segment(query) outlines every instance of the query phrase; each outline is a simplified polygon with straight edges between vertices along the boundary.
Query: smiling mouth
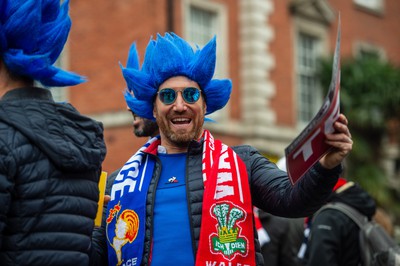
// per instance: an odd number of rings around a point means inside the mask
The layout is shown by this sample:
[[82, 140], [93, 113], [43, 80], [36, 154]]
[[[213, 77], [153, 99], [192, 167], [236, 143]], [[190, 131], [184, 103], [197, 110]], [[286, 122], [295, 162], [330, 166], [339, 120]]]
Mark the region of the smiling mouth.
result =
[[191, 120], [190, 118], [173, 118], [175, 119], [171, 119], [171, 122], [176, 125], [188, 124], [192, 121]]

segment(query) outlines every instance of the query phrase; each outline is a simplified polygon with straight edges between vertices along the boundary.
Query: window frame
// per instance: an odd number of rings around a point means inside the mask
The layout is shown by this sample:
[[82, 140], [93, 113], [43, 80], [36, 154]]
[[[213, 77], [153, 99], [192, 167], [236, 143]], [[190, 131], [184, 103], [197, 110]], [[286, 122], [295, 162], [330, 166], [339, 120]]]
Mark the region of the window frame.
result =
[[370, 12], [377, 14], [383, 14], [384, 10], [384, 0], [353, 0], [354, 5], [358, 8], [365, 11]]
[[[298, 32], [297, 53], [297, 70], [296, 77], [298, 86], [297, 89], [297, 102], [298, 104], [297, 109], [298, 119], [299, 123], [307, 124], [316, 114], [320, 108], [323, 102], [322, 89], [318, 82], [317, 73], [319, 54], [319, 41], [317, 37], [302, 31]], [[303, 40], [308, 41], [312, 46], [310, 51], [310, 46], [300, 47], [304, 44]], [[303, 87], [303, 78], [305, 78], [307, 82], [311, 82]], [[309, 101], [303, 102], [305, 98]], [[302, 64], [305, 60], [306, 64]], [[301, 97], [305, 94], [306, 97]]]
[[[306, 121], [300, 119], [299, 112], [299, 107], [300, 103], [299, 94], [300, 87], [299, 82], [300, 82], [299, 77], [299, 43], [300, 34], [305, 34], [313, 37], [317, 39], [319, 43], [317, 49], [318, 59], [324, 57], [330, 56], [329, 43], [329, 32], [325, 24], [317, 23], [313, 21], [297, 16], [294, 21], [294, 37], [295, 35], [294, 48], [295, 53], [294, 56], [294, 76], [295, 74], [294, 83], [295, 81], [294, 87], [296, 92], [293, 97], [295, 97], [294, 102], [296, 106], [294, 109], [298, 129], [302, 129], [310, 122], [313, 117]], [[318, 83], [318, 95], [314, 99], [314, 117], [322, 105], [324, 100], [323, 89]]]
[[[184, 18], [183, 29], [183, 38], [193, 45], [198, 44], [200, 47], [206, 43], [196, 43], [192, 40], [191, 35], [192, 27], [190, 15], [191, 15], [191, 9], [194, 8], [215, 14], [215, 23], [213, 31], [210, 35], [209, 41], [212, 37], [217, 36], [217, 40], [216, 57], [217, 57], [214, 78], [221, 79], [225, 79], [228, 77], [229, 69], [228, 57], [229, 53], [228, 38], [227, 34], [228, 30], [227, 19], [227, 11], [225, 6], [221, 4], [212, 2], [208, 2], [201, 0], [186, 0], [182, 1], [184, 13], [183, 20]], [[224, 108], [212, 114], [208, 115], [208, 117], [219, 122], [226, 121], [229, 117], [229, 102]]]
[[353, 46], [353, 54], [355, 58], [357, 58], [361, 57], [363, 53], [369, 54], [373, 54], [377, 55], [378, 58], [384, 61], [387, 61], [387, 56], [385, 51], [383, 48], [367, 42], [361, 41], [357, 41], [359, 42], [355, 42]]
[[[49, 87], [50, 91], [52, 94], [54, 101], [59, 102], [68, 102], [69, 98], [69, 91], [68, 87]], [[64, 51], [60, 54], [60, 55], [56, 62], [55, 62], [54, 66], [59, 67], [57, 68], [65, 69], [67, 58]]]

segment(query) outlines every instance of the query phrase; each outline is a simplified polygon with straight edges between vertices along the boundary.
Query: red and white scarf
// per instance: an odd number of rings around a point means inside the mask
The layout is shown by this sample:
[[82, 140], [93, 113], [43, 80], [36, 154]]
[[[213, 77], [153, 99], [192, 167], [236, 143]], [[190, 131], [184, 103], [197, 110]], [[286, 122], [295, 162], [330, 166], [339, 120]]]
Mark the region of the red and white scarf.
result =
[[239, 265], [244, 266], [251, 265], [255, 265], [254, 230], [253, 223], [253, 211], [246, 167], [243, 162], [232, 149], [227, 146], [220, 141], [213, 138], [209, 131], [204, 130], [204, 142], [202, 164], [202, 169], [204, 186], [204, 190], [200, 236], [199, 245], [196, 258], [196, 266], [213, 265], [217, 266], [222, 265]]

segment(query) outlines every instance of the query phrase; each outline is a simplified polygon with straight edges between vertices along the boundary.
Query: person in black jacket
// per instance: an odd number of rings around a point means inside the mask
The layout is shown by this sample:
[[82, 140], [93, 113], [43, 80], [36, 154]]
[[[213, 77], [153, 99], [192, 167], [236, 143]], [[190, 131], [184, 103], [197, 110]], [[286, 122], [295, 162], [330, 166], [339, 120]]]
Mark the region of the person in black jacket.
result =
[[[310, 235], [307, 244], [303, 264], [309, 266], [315, 266], [319, 265], [330, 266], [354, 266], [361, 265], [361, 254], [359, 246], [359, 228], [356, 223], [351, 220], [348, 216], [338, 210], [330, 209], [326, 209], [316, 215], [312, 219]], [[350, 206], [356, 209], [366, 216], [371, 220], [376, 210], [375, 202], [371, 196], [363, 189], [359, 185], [340, 178], [331, 196], [328, 200], [329, 203], [341, 202]]]
[[266, 266], [292, 266], [301, 265], [299, 259], [297, 258], [297, 254], [303, 239], [302, 237], [304, 228], [303, 225], [304, 218], [289, 218], [274, 216], [268, 213], [260, 212], [259, 216], [262, 224], [270, 237], [270, 241], [261, 246], [261, 251]]
[[229, 79], [213, 80], [216, 58], [216, 39], [214, 38], [202, 48], [193, 49], [189, 43], [172, 32], [150, 40], [142, 66], [139, 68], [139, 58], [135, 44], [131, 47], [127, 67], [122, 69], [128, 88], [133, 94], [127, 93], [129, 107], [139, 116], [157, 121], [161, 136], [152, 139], [130, 158], [106, 190], [110, 197], [102, 226], [95, 231], [95, 249], [99, 257], [95, 263], [105, 265], [106, 254], [110, 265], [264, 265], [253, 220], [253, 205], [271, 214], [290, 217], [308, 216], [322, 205], [331, 191], [341, 171], [341, 162], [353, 147], [345, 116], [341, 115], [334, 124], [335, 133], [326, 135], [327, 141], [333, 148], [293, 186], [286, 173], [278, 168], [254, 148], [247, 145], [229, 147], [213, 137], [209, 131], [203, 128], [205, 116], [223, 108], [229, 99], [232, 85]]
[[51, 87], [76, 85], [85, 80], [76, 74], [62, 70], [53, 66], [61, 51], [67, 38], [71, 23], [68, 13], [68, 0], [61, 5], [59, 0], [25, 0], [21, 1], [2, 0], [0, 6], [0, 171], [0, 265], [5, 266], [88, 265], [91, 251], [91, 235], [93, 230], [99, 196], [98, 182], [106, 152], [102, 124], [81, 115], [71, 104], [55, 102], [49, 90], [34, 85], [34, 80]]
[[[292, 266], [301, 265], [301, 262], [297, 256], [300, 247], [303, 240], [304, 222], [304, 218], [294, 218], [278, 217], [262, 211], [260, 211], [259, 216], [263, 227], [269, 235], [269, 241], [262, 245], [261, 246], [261, 251], [266, 266]], [[278, 160], [276, 164], [279, 169], [286, 171], [286, 157], [283, 157]]]

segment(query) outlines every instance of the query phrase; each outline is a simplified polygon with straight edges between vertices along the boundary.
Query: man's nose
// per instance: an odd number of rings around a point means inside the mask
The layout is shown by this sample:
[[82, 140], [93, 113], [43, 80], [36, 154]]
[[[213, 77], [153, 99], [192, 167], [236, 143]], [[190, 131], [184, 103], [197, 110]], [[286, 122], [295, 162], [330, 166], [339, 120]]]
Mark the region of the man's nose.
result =
[[183, 111], [187, 109], [187, 107], [186, 103], [183, 98], [182, 96], [182, 92], [180, 90], [178, 93], [177, 91], [177, 96], [176, 100], [174, 104], [174, 110], [180, 112], [178, 111]]

